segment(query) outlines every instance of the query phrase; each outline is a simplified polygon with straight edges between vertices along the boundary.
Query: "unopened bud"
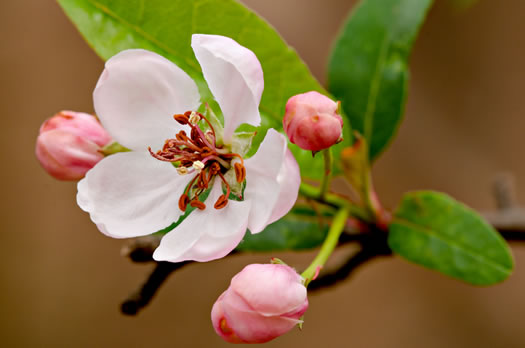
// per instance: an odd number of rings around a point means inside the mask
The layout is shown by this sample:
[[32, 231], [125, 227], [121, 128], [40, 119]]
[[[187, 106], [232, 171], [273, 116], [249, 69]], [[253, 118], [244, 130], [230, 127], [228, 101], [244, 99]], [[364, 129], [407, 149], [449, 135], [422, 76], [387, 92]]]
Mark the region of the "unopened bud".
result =
[[339, 105], [329, 98], [315, 91], [305, 93], [293, 96], [287, 101], [285, 114], [283, 120], [283, 126], [285, 131], [291, 142], [306, 150], [319, 151], [327, 148], [339, 142], [342, 137], [342, 130], [343, 122], [342, 118], [338, 113]]
[[36, 146], [36, 155], [43, 168], [52, 176], [60, 180], [80, 180], [86, 173], [90, 169], [104, 157], [100, 150], [112, 141], [110, 136], [94, 116], [88, 114], [69, 111], [62, 111], [44, 122], [40, 129], [40, 133], [37, 139]]
[[308, 307], [307, 291], [303, 283], [303, 279], [289, 266], [282, 264], [253, 264], [247, 266], [232, 279], [230, 286], [218, 299], [213, 307], [211, 315], [214, 328], [218, 335], [226, 341], [233, 343], [263, 343], [271, 340], [289, 331], [302, 322], [301, 318]]

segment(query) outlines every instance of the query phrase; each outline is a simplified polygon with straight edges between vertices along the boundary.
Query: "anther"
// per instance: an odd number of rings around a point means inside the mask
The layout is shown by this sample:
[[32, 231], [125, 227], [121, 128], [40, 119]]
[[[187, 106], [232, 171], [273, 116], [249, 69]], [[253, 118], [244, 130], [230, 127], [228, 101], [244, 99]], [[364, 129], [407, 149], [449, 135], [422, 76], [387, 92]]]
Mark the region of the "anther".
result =
[[180, 166], [182, 167], [177, 167], [176, 169], [179, 175], [184, 175], [188, 174], [188, 169], [186, 167]]
[[178, 206], [179, 204], [179, 209], [184, 212], [186, 209], [187, 205], [189, 202], [189, 198], [187, 194], [182, 194], [179, 199]]
[[224, 194], [220, 196], [215, 203], [214, 206], [215, 209], [221, 209], [225, 207], [227, 205], [228, 201], [227, 197]]
[[202, 202], [198, 200], [195, 199], [190, 202], [190, 206], [197, 208], [200, 210], [204, 210], [206, 207], [205, 203]]
[[213, 175], [217, 174], [220, 170], [220, 166], [219, 163], [215, 162], [213, 162], [209, 168], [211, 174]]
[[213, 132], [209, 131], [208, 131], [205, 133], [205, 137], [207, 141], [211, 144], [215, 144], [215, 137]]
[[208, 184], [209, 182], [206, 176], [206, 172], [205, 171], [201, 171], [199, 178], [197, 182], [197, 187], [201, 189], [206, 189], [208, 188]]
[[172, 117], [177, 121], [177, 122], [183, 125], [187, 125], [189, 120], [187, 115], [183, 114], [177, 114]]
[[201, 119], [199, 114], [194, 111], [193, 110], [189, 116], [189, 123], [193, 125], [196, 125]]
[[183, 130], [182, 130], [176, 135], [176, 139], [180, 141], [186, 141], [188, 138], [185, 131]]
[[238, 183], [242, 183], [245, 180], [246, 176], [246, 170], [244, 166], [240, 163], [238, 162], [234, 164], [235, 173], [236, 175], [236, 179]]
[[205, 166], [201, 161], [194, 161], [192, 165], [195, 170], [200, 173]]

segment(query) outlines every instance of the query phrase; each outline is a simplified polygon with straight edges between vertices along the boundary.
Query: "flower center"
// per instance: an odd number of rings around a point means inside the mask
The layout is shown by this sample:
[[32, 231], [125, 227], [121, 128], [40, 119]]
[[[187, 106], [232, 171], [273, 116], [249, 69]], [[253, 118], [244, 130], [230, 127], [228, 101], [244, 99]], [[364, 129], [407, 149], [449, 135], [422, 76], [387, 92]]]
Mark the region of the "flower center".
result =
[[[163, 148], [155, 153], [148, 147], [150, 154], [155, 158], [159, 160], [173, 163], [176, 167], [179, 174], [183, 175], [196, 173], [179, 200], [179, 208], [184, 212], [188, 205], [203, 210], [207, 207], [198, 197], [207, 189], [215, 177], [219, 177], [226, 187], [226, 194], [222, 194], [214, 204], [214, 209], [221, 209], [226, 206], [231, 192], [231, 188], [224, 174], [233, 167], [236, 180], [239, 184], [245, 182], [246, 172], [242, 156], [232, 152], [223, 145], [217, 146], [216, 141], [216, 134], [212, 125], [206, 117], [199, 112], [188, 111], [183, 114], [179, 114], [172, 116], [179, 124], [191, 127], [190, 136], [182, 129], [175, 138], [166, 140]], [[207, 123], [209, 130], [203, 132], [199, 125], [201, 119]]]

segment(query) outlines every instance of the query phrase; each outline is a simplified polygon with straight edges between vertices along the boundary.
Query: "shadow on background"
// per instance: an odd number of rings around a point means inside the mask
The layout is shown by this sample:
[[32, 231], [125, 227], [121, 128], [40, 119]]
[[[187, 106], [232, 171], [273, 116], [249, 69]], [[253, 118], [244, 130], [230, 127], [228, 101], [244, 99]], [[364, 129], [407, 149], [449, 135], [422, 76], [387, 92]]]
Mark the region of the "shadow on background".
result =
[[[0, 1], [0, 32], [2, 36], [0, 52], [0, 109], [2, 117], [2, 171], [1, 247], [2, 267], [0, 345], [8, 347], [149, 347], [215, 347], [228, 346], [215, 336], [209, 318], [212, 303], [227, 286], [232, 275], [250, 262], [266, 262], [270, 256], [280, 257], [300, 269], [307, 265], [312, 254], [254, 254], [188, 266], [172, 277], [147, 309], [134, 318], [120, 315], [118, 305], [139, 284], [152, 266], [137, 266], [118, 256], [122, 241], [105, 238], [75, 204], [75, 183], [60, 183], [47, 176], [33, 157], [34, 143], [42, 120], [63, 109], [93, 112], [91, 94], [103, 66], [54, 2], [37, 0]], [[441, 190], [480, 210], [492, 209], [489, 185], [496, 174], [504, 170], [515, 174], [520, 195], [525, 203], [525, 169], [523, 135], [525, 128], [525, 35], [525, 2], [519, 0], [497, 1], [484, 0], [467, 12], [456, 13], [442, 1], [434, 7], [416, 44], [412, 60], [412, 77], [406, 118], [393, 145], [376, 164], [374, 174], [378, 191], [387, 206], [394, 207], [403, 191], [423, 188]], [[352, 280], [328, 290], [312, 294], [303, 332], [296, 330], [267, 345], [271, 347], [452, 347], [524, 347], [523, 320], [525, 313], [525, 247], [515, 245], [516, 272], [506, 283], [488, 288], [471, 287], [396, 259], [377, 260], [358, 270]], [[244, 1], [268, 19], [298, 51], [322, 82], [331, 41], [353, 2], [346, 0], [303, 1], [299, 0]]]

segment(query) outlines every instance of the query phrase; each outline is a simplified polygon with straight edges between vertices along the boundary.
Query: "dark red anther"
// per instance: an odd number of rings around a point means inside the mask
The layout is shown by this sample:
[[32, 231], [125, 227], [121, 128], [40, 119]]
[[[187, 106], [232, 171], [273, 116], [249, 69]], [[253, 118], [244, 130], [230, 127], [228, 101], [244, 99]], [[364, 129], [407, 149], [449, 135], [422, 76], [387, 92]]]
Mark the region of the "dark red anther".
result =
[[199, 178], [197, 182], [197, 187], [201, 189], [207, 189], [208, 187], [208, 180], [205, 171], [201, 171], [200, 175], [199, 173]]
[[205, 203], [202, 202], [196, 199], [194, 199], [190, 202], [190, 206], [197, 208], [200, 210], [204, 210], [206, 207]]
[[246, 176], [246, 170], [244, 166], [240, 163], [235, 163], [234, 166], [236, 177], [236, 179], [238, 183], [242, 183], [245, 180]]
[[214, 206], [215, 209], [221, 209], [227, 206], [228, 200], [227, 198], [224, 194], [220, 196], [215, 203]]
[[188, 195], [184, 193], [180, 196], [178, 206], [179, 204], [179, 209], [184, 212], [186, 212], [185, 211], [190, 200], [189, 199]]
[[210, 172], [212, 175], [216, 175], [219, 171], [220, 173], [220, 166], [218, 162], [214, 161], [210, 166], [209, 168]]
[[183, 130], [181, 130], [178, 134], [177, 132], [176, 139], [180, 141], [184, 141], [188, 140], [188, 138], [186, 132]]
[[[182, 125], [187, 125], [189, 122], [189, 115], [186, 115], [186, 113], [184, 114], [177, 114], [172, 117], [176, 120], [176, 121]], [[191, 115], [191, 112], [190, 113]]]

